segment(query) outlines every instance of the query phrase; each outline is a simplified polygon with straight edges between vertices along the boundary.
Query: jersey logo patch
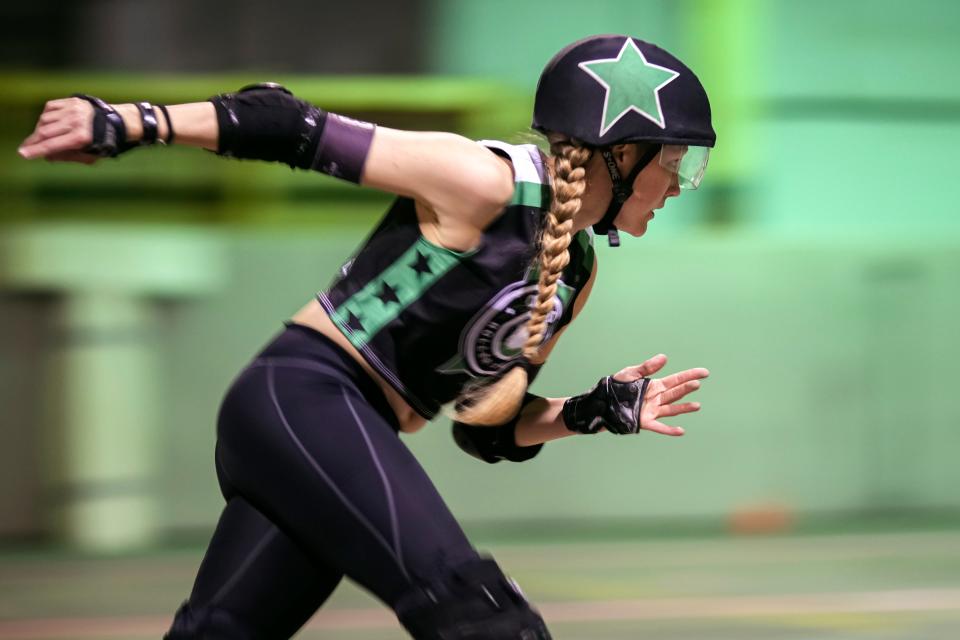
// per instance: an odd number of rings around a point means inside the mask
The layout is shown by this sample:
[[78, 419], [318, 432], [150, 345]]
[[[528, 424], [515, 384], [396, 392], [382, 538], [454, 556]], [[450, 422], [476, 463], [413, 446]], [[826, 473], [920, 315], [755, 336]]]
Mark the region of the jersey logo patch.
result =
[[[439, 373], [448, 374], [466, 373], [473, 377], [495, 375], [507, 365], [521, 357], [522, 348], [528, 336], [526, 326], [530, 316], [530, 307], [538, 287], [536, 281], [525, 280], [512, 283], [496, 294], [467, 324], [461, 335], [458, 355], [436, 369]], [[544, 342], [550, 339], [558, 327], [560, 320], [573, 297], [574, 289], [560, 280], [554, 300], [554, 307], [548, 316]]]

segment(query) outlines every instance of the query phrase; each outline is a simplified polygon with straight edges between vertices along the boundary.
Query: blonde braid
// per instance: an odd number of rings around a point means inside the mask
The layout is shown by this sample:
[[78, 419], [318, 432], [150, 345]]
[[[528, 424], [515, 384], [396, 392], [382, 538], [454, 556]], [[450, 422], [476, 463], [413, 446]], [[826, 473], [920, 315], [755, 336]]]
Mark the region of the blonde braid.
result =
[[555, 157], [552, 206], [548, 213], [539, 255], [540, 269], [537, 296], [527, 325], [528, 337], [523, 350], [524, 357], [531, 361], [536, 357], [545, 334], [547, 317], [553, 309], [558, 279], [569, 262], [569, 247], [572, 236], [573, 219], [581, 205], [581, 197], [586, 185], [584, 166], [591, 156], [591, 150], [577, 145], [566, 139], [551, 142], [551, 153]]
[[[523, 356], [528, 361], [535, 359], [545, 336], [547, 318], [553, 309], [558, 279], [569, 262], [569, 247], [572, 237], [573, 220], [581, 205], [581, 197], [586, 186], [585, 167], [593, 151], [561, 135], [552, 134], [550, 150], [554, 160], [551, 175], [553, 179], [553, 196], [543, 232], [537, 260], [540, 266], [537, 294], [527, 325], [528, 337], [523, 349]], [[529, 383], [526, 368], [517, 366], [492, 384], [475, 386], [466, 389], [458, 400], [454, 416], [460, 422], [477, 425], [497, 425], [505, 423], [516, 416]]]

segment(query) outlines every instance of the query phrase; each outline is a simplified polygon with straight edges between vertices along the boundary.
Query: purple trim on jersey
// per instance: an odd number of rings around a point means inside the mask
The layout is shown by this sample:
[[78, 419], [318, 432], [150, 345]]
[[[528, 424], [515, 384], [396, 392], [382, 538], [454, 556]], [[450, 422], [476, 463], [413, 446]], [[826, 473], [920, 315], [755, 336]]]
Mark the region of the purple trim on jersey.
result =
[[361, 179], [364, 166], [374, 133], [375, 125], [332, 113], [328, 113], [318, 145], [312, 168], [329, 175], [359, 184]]

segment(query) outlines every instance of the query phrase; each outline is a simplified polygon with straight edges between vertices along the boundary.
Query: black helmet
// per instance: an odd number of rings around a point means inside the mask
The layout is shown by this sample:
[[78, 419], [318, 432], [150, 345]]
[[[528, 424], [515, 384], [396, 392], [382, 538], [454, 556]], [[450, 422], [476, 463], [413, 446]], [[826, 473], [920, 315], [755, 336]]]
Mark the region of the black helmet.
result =
[[[716, 136], [711, 124], [711, 111], [706, 92], [696, 75], [678, 59], [655, 45], [625, 35], [599, 35], [580, 40], [563, 49], [549, 62], [540, 77], [536, 93], [532, 127], [542, 132], [559, 132], [599, 149], [604, 156], [614, 184], [614, 197], [606, 216], [594, 228], [597, 232], [610, 234], [612, 246], [618, 244], [612, 222], [624, 201], [629, 197], [635, 177], [659, 152], [663, 145], [685, 146], [683, 160], [671, 167], [681, 176], [681, 186], [696, 188], [705, 168], [709, 149], [715, 145]], [[652, 146], [625, 179], [620, 175], [609, 149], [613, 145], [632, 142], [650, 142]]]

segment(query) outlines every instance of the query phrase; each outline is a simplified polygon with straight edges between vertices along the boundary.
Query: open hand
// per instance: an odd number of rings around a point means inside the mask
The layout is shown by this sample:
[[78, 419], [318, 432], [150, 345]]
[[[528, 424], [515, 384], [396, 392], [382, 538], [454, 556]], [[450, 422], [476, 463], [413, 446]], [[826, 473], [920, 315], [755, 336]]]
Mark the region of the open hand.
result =
[[[698, 411], [701, 406], [699, 402], [676, 403], [701, 386], [699, 380], [708, 377], [709, 371], [704, 368], [692, 368], [661, 378], [651, 379], [645, 393], [640, 414], [640, 428], [671, 436], [680, 436], [684, 434], [684, 428], [661, 423], [658, 419]], [[638, 365], [625, 368], [613, 376], [616, 381], [629, 382], [652, 376], [665, 366], [667, 359], [665, 355], [659, 354]]]

